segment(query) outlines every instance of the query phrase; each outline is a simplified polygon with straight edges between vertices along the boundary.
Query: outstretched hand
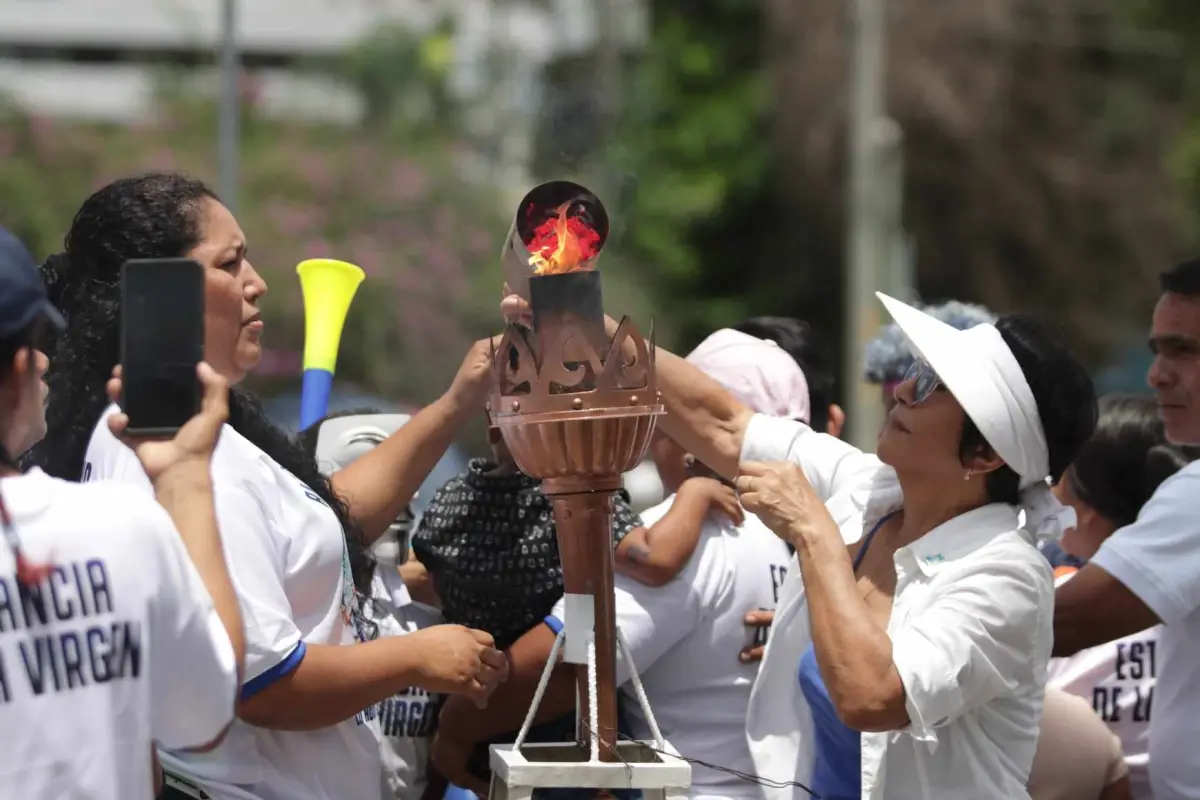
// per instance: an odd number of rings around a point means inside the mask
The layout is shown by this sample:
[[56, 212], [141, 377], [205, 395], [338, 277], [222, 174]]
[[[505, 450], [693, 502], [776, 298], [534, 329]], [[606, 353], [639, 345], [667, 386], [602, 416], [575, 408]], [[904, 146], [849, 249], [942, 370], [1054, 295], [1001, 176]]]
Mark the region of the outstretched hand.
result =
[[[206, 473], [222, 428], [229, 415], [228, 382], [207, 364], [202, 362], [197, 367], [197, 375], [203, 387], [201, 410], [171, 437], [132, 436], [125, 433], [129, 423], [128, 415], [118, 412], [108, 418], [109, 429], [116, 437], [133, 450], [151, 481], [156, 482], [174, 472], [202, 466]], [[122, 373], [119, 364], [107, 384], [108, 397], [115, 403], [120, 399], [122, 388]]]

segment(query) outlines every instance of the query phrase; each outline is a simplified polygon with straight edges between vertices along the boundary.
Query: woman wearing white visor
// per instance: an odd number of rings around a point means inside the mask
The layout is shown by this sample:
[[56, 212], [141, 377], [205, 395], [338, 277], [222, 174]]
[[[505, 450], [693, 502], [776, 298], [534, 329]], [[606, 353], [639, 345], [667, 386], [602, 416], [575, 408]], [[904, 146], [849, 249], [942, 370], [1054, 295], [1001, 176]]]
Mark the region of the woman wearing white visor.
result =
[[1036, 548], [1037, 536], [1054, 533], [1062, 510], [1045, 482], [1061, 473], [1096, 423], [1094, 392], [1083, 368], [1048, 340], [1041, 328], [1019, 317], [960, 331], [896, 300], [880, 297], [919, 358], [896, 390], [897, 404], [879, 438], [876, 457], [773, 419], [754, 418], [745, 429], [741, 454], [744, 462], [738, 484], [745, 505], [797, 549], [800, 579], [785, 593], [751, 705], [747, 729], [763, 775], [794, 765], [794, 779], [826, 798], [1023, 798], [1036, 743], [1051, 643], [1053, 584], [1050, 568]]
[[[1058, 477], [1096, 425], [1095, 396], [1087, 372], [1036, 323], [1016, 316], [961, 332], [889, 297], [879, 296], [921, 359], [896, 390], [898, 402], [879, 438], [877, 458], [795, 421], [754, 415], [715, 383], [676, 357], [658, 352], [658, 382], [669, 411], [660, 424], [702, 461], [736, 479], [745, 506], [797, 549], [798, 563], [789, 571], [778, 602], [775, 623], [750, 703], [746, 730], [757, 770], [768, 798], [802, 797], [809, 789], [824, 798], [970, 798], [974, 800], [1023, 798], [1036, 743], [1051, 641], [1052, 575], [1034, 542], [1058, 529], [1063, 508], [1051, 495], [1045, 480]], [[506, 310], [521, 311], [510, 297]]]

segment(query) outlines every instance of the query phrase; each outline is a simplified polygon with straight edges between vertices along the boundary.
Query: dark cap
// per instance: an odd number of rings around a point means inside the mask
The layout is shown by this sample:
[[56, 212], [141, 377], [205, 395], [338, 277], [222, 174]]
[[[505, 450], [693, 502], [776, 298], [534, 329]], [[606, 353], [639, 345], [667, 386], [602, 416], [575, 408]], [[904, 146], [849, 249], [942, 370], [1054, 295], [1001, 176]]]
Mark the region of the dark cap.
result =
[[49, 301], [44, 282], [32, 257], [23, 244], [6, 229], [0, 227], [0, 337], [11, 337], [25, 330], [40, 317], [59, 329], [65, 328], [65, 322], [61, 314]]

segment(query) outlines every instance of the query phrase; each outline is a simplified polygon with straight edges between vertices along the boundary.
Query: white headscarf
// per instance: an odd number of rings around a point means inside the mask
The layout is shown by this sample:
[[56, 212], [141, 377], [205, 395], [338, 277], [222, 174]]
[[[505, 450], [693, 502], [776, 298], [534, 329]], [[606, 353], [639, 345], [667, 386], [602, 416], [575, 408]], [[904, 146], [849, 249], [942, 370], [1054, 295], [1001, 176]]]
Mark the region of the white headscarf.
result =
[[1049, 453], [1035, 398], [1017, 360], [994, 325], [981, 324], [966, 330], [958, 330], [896, 299], [876, 293], [917, 354], [928, 362], [991, 447], [1020, 478], [1020, 505], [1024, 519], [1022, 528], [1040, 539], [1058, 538], [1064, 529], [1075, 525], [1075, 513], [1056, 499], [1049, 486]]

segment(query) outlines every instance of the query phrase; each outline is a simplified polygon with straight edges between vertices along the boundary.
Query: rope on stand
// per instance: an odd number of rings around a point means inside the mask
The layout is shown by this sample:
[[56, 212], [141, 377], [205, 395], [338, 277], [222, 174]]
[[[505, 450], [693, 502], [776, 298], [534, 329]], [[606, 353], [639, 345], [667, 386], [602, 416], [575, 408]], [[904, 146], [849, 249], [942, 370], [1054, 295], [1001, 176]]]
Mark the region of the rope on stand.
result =
[[662, 750], [665, 746], [665, 740], [654, 716], [627, 643], [619, 627], [616, 629], [617, 641], [617, 648], [624, 660], [636, 695], [654, 740], [656, 748]]
[[594, 763], [599, 761], [599, 732], [597, 670], [596, 648], [594, 635], [589, 642], [588, 649], [588, 688], [589, 710], [589, 723], [591, 728], [590, 747], [590, 760]]
[[564, 643], [566, 631], [564, 627], [558, 632], [529, 708], [525, 719], [513, 745], [514, 750], [519, 751], [523, 744], [533, 724], [538, 709], [543, 698]]

